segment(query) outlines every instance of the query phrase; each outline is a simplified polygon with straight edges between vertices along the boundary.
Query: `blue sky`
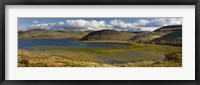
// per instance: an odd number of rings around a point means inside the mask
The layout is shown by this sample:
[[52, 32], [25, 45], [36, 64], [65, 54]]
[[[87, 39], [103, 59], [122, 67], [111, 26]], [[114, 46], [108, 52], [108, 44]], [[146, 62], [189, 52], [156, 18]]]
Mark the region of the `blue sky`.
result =
[[153, 30], [162, 26], [182, 24], [182, 18], [38, 18], [33, 18], [21, 17], [19, 18], [18, 19], [18, 30], [24, 30], [37, 29], [56, 30], [83, 30], [81, 31], [88, 30], [97, 30], [106, 29], [125, 30], [135, 30], [139, 29], [146, 30]]

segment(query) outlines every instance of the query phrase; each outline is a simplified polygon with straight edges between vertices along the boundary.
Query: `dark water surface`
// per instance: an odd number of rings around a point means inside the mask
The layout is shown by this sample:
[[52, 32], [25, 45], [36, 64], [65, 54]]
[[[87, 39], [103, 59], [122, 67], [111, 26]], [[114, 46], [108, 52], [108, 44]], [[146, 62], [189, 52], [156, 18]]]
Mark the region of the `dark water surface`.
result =
[[23, 49], [26, 47], [31, 46], [70, 46], [85, 47], [108, 47], [121, 46], [125, 46], [125, 44], [114, 44], [98, 43], [85, 43], [77, 42], [73, 41], [76, 39], [66, 38], [68, 39], [41, 39], [27, 40], [19, 39], [18, 42], [18, 48]]

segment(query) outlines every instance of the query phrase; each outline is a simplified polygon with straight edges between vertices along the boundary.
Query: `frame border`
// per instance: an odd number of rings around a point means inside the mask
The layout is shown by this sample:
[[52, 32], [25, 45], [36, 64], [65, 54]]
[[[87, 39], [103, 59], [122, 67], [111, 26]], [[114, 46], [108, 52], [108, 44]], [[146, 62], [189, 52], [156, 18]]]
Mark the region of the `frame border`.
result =
[[[117, 85], [133, 85], [131, 84], [140, 85], [169, 85], [167, 84], [174, 85], [199, 85], [200, 83], [199, 75], [200, 67], [199, 68], [200, 64], [199, 51], [198, 53], [200, 46], [199, 44], [200, 40], [200, 29], [200, 0], [151, 0], [103, 0], [1, 0], [0, 3], [0, 84], [3, 85], [30, 85], [28, 84], [35, 85], [63, 85], [67, 84], [72, 85], [79, 85], [83, 84], [88, 85], [94, 85], [92, 84], [99, 85], [103, 84], [106, 85], [114, 84]], [[195, 47], [196, 45], [195, 52], [195, 80], [122, 80], [118, 81], [114, 80], [5, 80], [5, 56], [6, 58], [5, 51], [5, 6], [7, 5], [195, 5]]]

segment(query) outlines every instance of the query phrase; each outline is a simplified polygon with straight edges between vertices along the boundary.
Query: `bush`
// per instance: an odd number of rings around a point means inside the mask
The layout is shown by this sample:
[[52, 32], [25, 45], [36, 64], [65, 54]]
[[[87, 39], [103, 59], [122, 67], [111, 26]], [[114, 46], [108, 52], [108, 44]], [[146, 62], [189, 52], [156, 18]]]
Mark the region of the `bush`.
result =
[[172, 40], [168, 41], [164, 40], [161, 40], [155, 44], [165, 45], [178, 46], [182, 46], [182, 43], [180, 41], [176, 40]]
[[165, 55], [165, 56], [167, 60], [171, 60], [177, 62], [182, 62], [182, 53], [180, 52], [173, 52], [171, 53]]

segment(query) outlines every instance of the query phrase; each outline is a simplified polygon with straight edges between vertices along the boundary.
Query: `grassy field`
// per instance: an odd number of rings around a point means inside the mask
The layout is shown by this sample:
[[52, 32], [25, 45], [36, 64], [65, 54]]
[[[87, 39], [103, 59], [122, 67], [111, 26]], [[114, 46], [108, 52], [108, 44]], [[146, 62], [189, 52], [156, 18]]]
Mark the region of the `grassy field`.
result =
[[55, 31], [49, 30], [33, 29], [31, 30], [18, 32], [18, 38], [21, 39], [59, 39], [70, 38], [74, 38], [79, 39], [88, 34], [89, 33], [91, 32], [87, 31], [73, 31], [61, 30]]
[[129, 44], [125, 46], [113, 47], [102, 47], [94, 48], [96, 47], [90, 48], [83, 47], [63, 46], [32, 46], [27, 48], [30, 50], [18, 50], [18, 66], [21, 67], [181, 67], [182, 65], [182, 54], [182, 47], [176, 47], [164, 45], [142, 44], [130, 42], [127, 41], [123, 42], [117, 41], [119, 42], [105, 41], [98, 41], [88, 42], [89, 41], [83, 43], [114, 43]]

